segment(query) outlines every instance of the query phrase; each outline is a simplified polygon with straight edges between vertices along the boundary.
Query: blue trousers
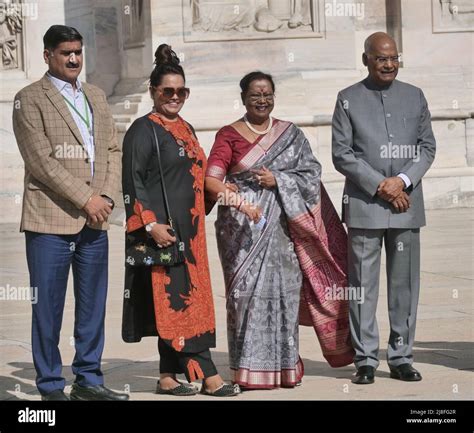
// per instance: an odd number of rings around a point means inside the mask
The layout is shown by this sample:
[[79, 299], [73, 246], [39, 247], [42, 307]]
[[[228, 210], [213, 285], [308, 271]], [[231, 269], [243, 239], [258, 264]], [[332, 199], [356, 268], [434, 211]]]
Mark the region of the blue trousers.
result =
[[30, 276], [30, 285], [37, 288], [37, 303], [33, 304], [32, 325], [32, 352], [34, 364], [37, 373], [36, 384], [40, 393], [44, 395], [53, 391], [64, 389], [65, 380], [62, 376], [62, 359], [58, 348], [69, 272], [72, 264], [74, 284], [75, 308], [74, 333], [75, 355], [72, 366], [78, 384], [86, 386], [103, 384], [103, 377], [100, 367], [104, 343], [104, 329], [105, 309], [108, 281], [108, 239], [106, 231], [94, 230], [86, 226], [76, 235], [60, 235], [26, 232], [26, 247], [27, 259]]

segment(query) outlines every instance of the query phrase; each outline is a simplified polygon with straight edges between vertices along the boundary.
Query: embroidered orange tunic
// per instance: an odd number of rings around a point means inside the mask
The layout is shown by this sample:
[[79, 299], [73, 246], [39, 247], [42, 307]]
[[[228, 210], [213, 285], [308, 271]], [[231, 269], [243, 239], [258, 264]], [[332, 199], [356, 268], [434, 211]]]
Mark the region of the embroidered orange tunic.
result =
[[[156, 152], [150, 142], [153, 133], [150, 126], [150, 132], [145, 136], [141, 136], [134, 145], [138, 149], [129, 158], [136, 160], [136, 164], [129, 162], [131, 175], [130, 182], [124, 179], [124, 185], [132, 184], [124, 193], [127, 216], [127, 232], [142, 229], [148, 223], [155, 221], [161, 224], [167, 224], [161, 191], [158, 179], [164, 177], [172, 216], [179, 239], [184, 245], [185, 263], [171, 267], [153, 266], [151, 270], [151, 282], [155, 325], [158, 335], [176, 351], [197, 352], [215, 346], [215, 317], [207, 252], [205, 227], [204, 180], [207, 163], [205, 154], [189, 125], [180, 116], [176, 122], [165, 122], [157, 115], [152, 113], [147, 117], [162, 128], [157, 128], [163, 173], [156, 172], [157, 168]], [[129, 315], [136, 321], [138, 312]], [[142, 336], [141, 335], [129, 337], [135, 341]], [[150, 268], [142, 268], [142, 272], [150, 272]], [[131, 309], [135, 305], [133, 299], [130, 303]], [[140, 288], [132, 287], [132, 293]], [[136, 285], [131, 281], [130, 286]]]

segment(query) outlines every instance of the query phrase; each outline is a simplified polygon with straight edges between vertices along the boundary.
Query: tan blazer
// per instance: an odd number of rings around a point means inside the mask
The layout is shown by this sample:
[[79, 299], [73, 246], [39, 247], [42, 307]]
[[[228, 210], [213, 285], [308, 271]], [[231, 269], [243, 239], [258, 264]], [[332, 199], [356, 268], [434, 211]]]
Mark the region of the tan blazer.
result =
[[[89, 157], [81, 135], [60, 92], [45, 75], [42, 79], [22, 89], [15, 97], [13, 112], [13, 129], [25, 166], [24, 188], [21, 230], [53, 234], [76, 234], [85, 226], [87, 214], [82, 209], [93, 193], [109, 196], [117, 203], [119, 187], [121, 183], [121, 150], [117, 142], [116, 129], [104, 92], [93, 85], [82, 83], [93, 113], [93, 127], [95, 150], [94, 175], [92, 179]], [[108, 223], [91, 225], [92, 228], [104, 230], [108, 228]]]

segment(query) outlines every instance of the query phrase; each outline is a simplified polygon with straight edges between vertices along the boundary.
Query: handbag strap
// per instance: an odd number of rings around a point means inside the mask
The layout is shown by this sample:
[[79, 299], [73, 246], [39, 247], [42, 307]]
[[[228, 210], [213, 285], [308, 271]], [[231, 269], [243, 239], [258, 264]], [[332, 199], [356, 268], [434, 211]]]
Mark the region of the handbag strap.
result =
[[164, 177], [161, 162], [161, 158], [159, 144], [153, 120], [149, 120], [151, 127], [153, 131], [155, 144], [157, 151], [158, 162], [160, 173], [161, 182], [162, 188], [165, 204], [165, 208], [169, 225], [174, 229], [170, 211], [168, 199]]

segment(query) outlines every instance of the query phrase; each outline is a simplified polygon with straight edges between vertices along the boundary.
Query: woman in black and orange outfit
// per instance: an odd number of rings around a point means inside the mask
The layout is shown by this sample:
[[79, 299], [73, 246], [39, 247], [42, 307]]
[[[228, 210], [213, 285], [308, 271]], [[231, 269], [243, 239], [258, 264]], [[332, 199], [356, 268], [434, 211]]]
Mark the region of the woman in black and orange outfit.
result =
[[191, 126], [178, 115], [190, 93], [185, 86], [184, 72], [176, 55], [167, 44], [158, 46], [155, 55], [155, 67], [150, 77], [150, 93], [154, 103], [153, 111], [135, 121], [125, 135], [123, 149], [123, 190], [127, 221], [127, 232], [146, 230], [160, 247], [166, 247], [177, 241], [176, 237], [170, 234], [165, 209], [153, 132], [153, 127], [157, 134], [166, 189], [170, 202], [170, 210], [176, 231], [184, 247], [185, 262], [174, 266], [131, 267], [126, 265], [124, 307], [122, 331], [123, 339], [127, 342], [138, 342], [144, 336], [158, 336], [158, 348], [160, 356], [160, 379], [157, 386], [157, 394], [192, 395], [198, 391], [188, 384], [177, 381], [176, 374], [185, 373], [188, 383], [203, 378], [202, 392], [214, 396], [232, 396], [238, 394], [238, 387], [223, 383], [211, 358], [209, 348], [215, 347], [215, 318], [205, 238], [204, 177], [206, 169], [206, 157], [198, 142]]

